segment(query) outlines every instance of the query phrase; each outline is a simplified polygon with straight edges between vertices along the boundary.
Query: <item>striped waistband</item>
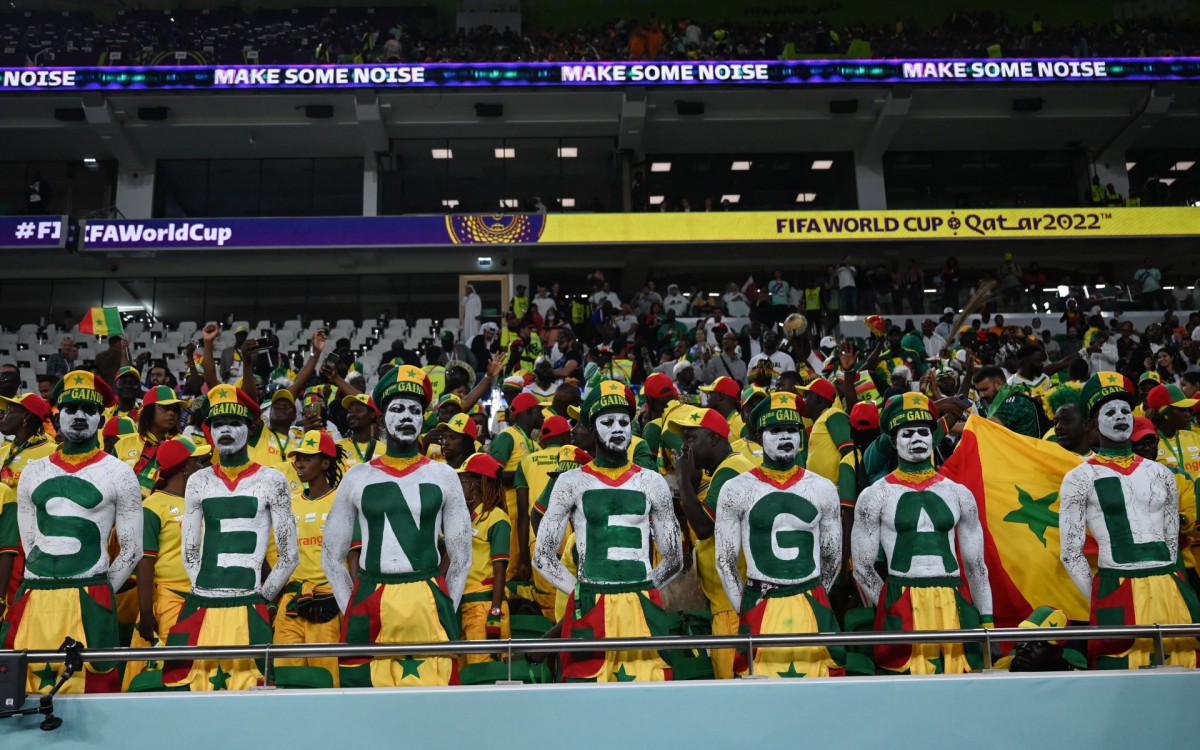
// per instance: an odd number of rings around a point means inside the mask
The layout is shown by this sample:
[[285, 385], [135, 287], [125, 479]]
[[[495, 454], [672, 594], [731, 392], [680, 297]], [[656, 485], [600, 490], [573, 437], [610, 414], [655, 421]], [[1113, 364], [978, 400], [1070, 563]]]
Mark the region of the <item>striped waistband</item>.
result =
[[436, 568], [406, 573], [371, 573], [365, 570], [359, 570], [359, 580], [371, 585], [412, 583], [436, 579], [440, 575], [440, 571]]
[[577, 580], [577, 591], [582, 594], [596, 595], [601, 594], [609, 594], [628, 593], [651, 590], [655, 585], [649, 581], [625, 583], [608, 583]]
[[1168, 564], [1149, 568], [1133, 569], [1127, 569], [1099, 568], [1097, 576], [1128, 578], [1142, 578], [1175, 574], [1177, 570], [1175, 566]]
[[889, 575], [886, 580], [886, 584], [890, 586], [899, 586], [913, 588], [949, 588], [958, 589], [962, 584], [962, 580], [957, 577], [940, 577], [918, 578]]
[[98, 585], [107, 585], [109, 581], [106, 574], [83, 578], [50, 579], [44, 578], [24, 578], [20, 585], [27, 590], [53, 590], [75, 588], [85, 588]]

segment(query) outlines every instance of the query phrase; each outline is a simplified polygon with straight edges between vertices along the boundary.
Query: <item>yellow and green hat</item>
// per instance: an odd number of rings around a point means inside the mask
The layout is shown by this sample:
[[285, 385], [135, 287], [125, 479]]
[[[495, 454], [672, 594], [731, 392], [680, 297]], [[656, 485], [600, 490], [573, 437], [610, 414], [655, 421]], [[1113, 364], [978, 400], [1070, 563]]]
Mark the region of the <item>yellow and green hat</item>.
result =
[[687, 406], [683, 406], [672, 411], [666, 425], [668, 431], [679, 436], [685, 429], [696, 428], [704, 428], [710, 430], [727, 439], [730, 437], [730, 429], [727, 420], [713, 409]]
[[768, 394], [767, 390], [757, 386], [752, 385], [748, 385], [741, 391], [741, 399], [742, 407], [744, 408], [757, 399], [764, 397]]
[[[1017, 626], [1021, 628], [1064, 628], [1070, 625], [1068, 618], [1062, 610], [1049, 606], [1039, 606]], [[1087, 659], [1078, 650], [1063, 648], [1063, 660], [1078, 670], [1087, 670]], [[1059, 639], [1052, 639], [1046, 638], [1046, 642], [1054, 645], [1063, 646], [1066, 641]]]
[[791, 392], [782, 391], [772, 393], [760, 400], [750, 413], [750, 418], [757, 430], [762, 430], [770, 426], [778, 424], [802, 424], [804, 413], [804, 402]]
[[1085, 419], [1091, 417], [1096, 409], [1103, 403], [1114, 398], [1121, 398], [1132, 406], [1135, 404], [1135, 398], [1125, 377], [1119, 373], [1110, 371], [1096, 373], [1091, 376], [1082, 387], [1080, 395], [1080, 409]]
[[625, 384], [614, 380], [605, 380], [589, 391], [580, 408], [580, 419], [585, 424], [590, 424], [597, 414], [602, 411], [613, 408], [621, 408], [632, 413], [635, 409], [634, 405], [630, 403]]
[[881, 411], [880, 419], [882, 431], [886, 434], [891, 434], [894, 430], [903, 425], [916, 422], [935, 422], [937, 418], [936, 408], [925, 394], [917, 392], [907, 392], [892, 397], [888, 400]]
[[51, 402], [61, 407], [66, 404], [77, 403], [95, 404], [107, 408], [116, 403], [116, 397], [114, 392], [107, 382], [93, 373], [81, 370], [76, 370], [66, 374], [54, 387], [51, 394]]
[[594, 459], [591, 455], [582, 449], [572, 445], [561, 446], [557, 456], [558, 462], [554, 470], [550, 473], [552, 477], [580, 467], [590, 463]]
[[414, 397], [421, 402], [423, 407], [428, 406], [432, 400], [432, 387], [428, 374], [421, 369], [410, 365], [403, 365], [393, 368], [384, 374], [372, 392], [372, 397], [374, 402], [380, 410], [386, 410], [388, 403], [393, 399], [402, 395]]
[[218, 418], [232, 416], [251, 423], [261, 415], [261, 409], [247, 394], [234, 386], [226, 384], [220, 384], [210, 390], [207, 395], [207, 400], [202, 417], [203, 421], [207, 424]]

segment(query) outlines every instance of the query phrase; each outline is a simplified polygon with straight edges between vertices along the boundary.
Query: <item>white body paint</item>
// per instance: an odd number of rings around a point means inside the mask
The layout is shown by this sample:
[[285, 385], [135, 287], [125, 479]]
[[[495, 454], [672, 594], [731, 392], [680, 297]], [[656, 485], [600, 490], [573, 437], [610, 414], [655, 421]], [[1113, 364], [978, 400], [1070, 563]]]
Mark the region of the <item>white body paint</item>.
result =
[[[857, 501], [851, 543], [854, 577], [861, 589], [866, 603], [873, 607], [877, 604], [884, 582], [874, 568], [881, 542], [890, 573], [908, 578], [928, 578], [959, 577], [960, 571], [957, 562], [948, 567], [940, 556], [914, 555], [907, 571], [897, 571], [892, 564], [897, 541], [896, 514], [900, 498], [915, 489], [897, 481], [890, 474], [864, 490]], [[975, 606], [982, 615], [991, 616], [993, 609], [988, 571], [984, 558], [984, 539], [977, 505], [973, 494], [964, 486], [939, 475], [934, 482], [922, 491], [936, 493], [946, 504], [954, 518], [954, 527], [946, 533], [949, 550], [957, 549], [962, 558], [965, 575]], [[917, 531], [933, 532], [934, 526], [923, 510], [917, 524]]]
[[[272, 468], [261, 466], [249, 476], [243, 475], [231, 490], [217, 475], [214, 467], [204, 468], [190, 477], [185, 490], [185, 510], [182, 522], [182, 550], [183, 562], [196, 594], [210, 597], [227, 598], [261, 593], [268, 600], [275, 599], [299, 563], [296, 526], [291, 510], [291, 497], [285, 475]], [[196, 585], [201, 566], [204, 529], [204, 503], [221, 503], [224, 498], [250, 496], [258, 499], [257, 512], [253, 518], [227, 519], [222, 522], [222, 531], [251, 531], [257, 539], [254, 551], [248, 554], [222, 554], [219, 561], [222, 566], [239, 566], [253, 569], [255, 584], [252, 589], [206, 588]], [[265, 581], [261, 581], [261, 571], [268, 547], [268, 537], [273, 531], [279, 558]]]
[[1131, 407], [1125, 401], [1118, 399], [1113, 399], [1102, 404], [1096, 416], [1099, 431], [1102, 436], [1115, 442], [1125, 442], [1131, 438], [1133, 430], [1133, 415]]
[[[72, 537], [47, 536], [39, 526], [36, 508], [32, 499], [33, 491], [45, 481], [57, 477], [71, 476], [87, 482], [100, 491], [103, 499], [95, 508], [85, 508], [65, 497], [51, 499], [45, 506], [50, 515], [86, 519], [97, 527], [102, 546], [97, 551], [95, 563], [78, 578], [107, 574], [114, 591], [119, 589], [127, 580], [143, 556], [143, 531], [142, 497], [137, 478], [132, 469], [115, 457], [103, 453], [100, 460], [72, 474], [53, 463], [46, 457], [30, 462], [21, 473], [17, 489], [18, 505], [18, 524], [24, 552], [27, 558], [35, 547], [50, 553], [62, 555], [78, 553], [80, 541]], [[120, 553], [110, 562], [106, 544], [115, 527]], [[26, 566], [25, 578], [36, 579], [40, 577]]]
[[[745, 588], [737, 566], [739, 554], [744, 555], [747, 577], [752, 580], [782, 585], [793, 585], [807, 582], [818, 576], [827, 590], [834, 584], [840, 566], [842, 543], [838, 492], [834, 484], [816, 473], [799, 469], [803, 476], [786, 490], [764, 481], [750, 471], [724, 483], [718, 498], [714, 533], [717, 571], [735, 612], [740, 612]], [[809, 523], [790, 513], [779, 513], [772, 524], [771, 547], [780, 559], [793, 559], [796, 553], [794, 548], [781, 548], [777, 540], [781, 532], [804, 531], [814, 536], [812, 575], [798, 580], [781, 579], [764, 573], [755, 559], [751, 544], [751, 531], [749, 515], [756, 503], [766, 495], [780, 492], [790, 493], [805, 499], [818, 509], [818, 517]]]
[[402, 446], [409, 446], [416, 442], [419, 436], [424, 416], [423, 408], [418, 400], [399, 396], [390, 401], [384, 415], [385, 428], [390, 436]]
[[763, 454], [768, 458], [780, 464], [789, 465], [794, 463], [800, 444], [800, 432], [799, 425], [781, 424], [768, 427], [763, 433], [762, 438]]
[[391, 530], [387, 529], [384, 539], [372, 539], [366, 518], [362, 514], [361, 505], [364, 488], [377, 483], [394, 483], [399, 486], [415, 522], [419, 522], [420, 484], [433, 484], [440, 488], [442, 495], [441, 509], [435, 520], [434, 536], [443, 538], [449, 563], [445, 578], [448, 591], [457, 609], [466, 582], [471, 560], [472, 530], [469, 510], [456, 472], [445, 464], [426, 460], [418, 467], [398, 477], [376, 466], [375, 461], [354, 466], [346, 473], [338, 487], [325, 529], [322, 552], [322, 564], [333, 592], [343, 613], [348, 605], [354, 585], [345, 563], [353, 538], [355, 521], [359, 521], [363, 554], [374, 544], [380, 545], [380, 572], [386, 574], [415, 573], [413, 566]]
[[[1098, 545], [1097, 562], [1101, 568], [1120, 570], [1136, 570], [1176, 563], [1179, 541], [1179, 510], [1178, 487], [1170, 470], [1155, 462], [1142, 459], [1128, 476], [1107, 466], [1086, 462], [1065, 474], [1060, 493], [1060, 513], [1061, 561], [1084, 597], [1090, 600], [1092, 591], [1092, 571], [1083, 553], [1086, 532], [1090, 532]], [[1125, 498], [1125, 512], [1134, 543], [1162, 542], [1166, 546], [1170, 559], [1119, 563], [1114, 560], [1113, 540], [1096, 492], [1096, 480], [1116, 477]]]
[[[559, 476], [555, 483], [546, 512], [541, 522], [532, 565], [556, 588], [568, 594], [573, 592], [577, 580], [560, 561], [559, 551], [568, 521], [572, 524], [576, 541], [580, 579], [587, 581], [588, 525], [582, 506], [584, 492], [591, 490], [607, 490], [616, 489], [641, 493], [647, 498], [646, 514], [611, 516], [611, 524], [636, 528], [641, 531], [643, 543], [639, 549], [623, 548], [614, 549], [612, 559], [639, 562], [646, 574], [634, 583], [648, 580], [661, 589], [682, 567], [683, 561], [680, 528], [673, 509], [671, 491], [665, 479], [658, 473], [635, 467], [635, 471], [617, 488], [582, 469], [574, 469]], [[662, 559], [657, 567], [651, 567], [651, 539], [657, 547]]]
[[626, 412], [614, 411], [600, 415], [596, 421], [596, 429], [599, 442], [613, 452], [625, 452], [630, 443], [632, 434], [632, 419]]

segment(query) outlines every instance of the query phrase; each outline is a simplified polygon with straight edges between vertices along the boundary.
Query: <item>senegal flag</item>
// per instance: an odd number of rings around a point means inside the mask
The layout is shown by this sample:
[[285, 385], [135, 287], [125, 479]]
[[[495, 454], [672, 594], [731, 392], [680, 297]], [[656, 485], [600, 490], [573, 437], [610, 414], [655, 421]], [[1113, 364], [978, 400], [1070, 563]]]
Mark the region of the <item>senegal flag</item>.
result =
[[994, 600], [994, 618], [998, 627], [1015, 627], [1039, 605], [1060, 607], [1070, 619], [1088, 621], [1089, 605], [1060, 562], [1059, 493], [1063, 477], [1083, 459], [1052, 442], [1026, 437], [976, 415], [970, 417], [954, 455], [941, 467], [941, 473], [971, 489], [978, 504], [985, 535], [985, 554]]
[[92, 307], [79, 323], [79, 329], [81, 333], [92, 334], [100, 336], [123, 335], [123, 328], [118, 309], [110, 307]]

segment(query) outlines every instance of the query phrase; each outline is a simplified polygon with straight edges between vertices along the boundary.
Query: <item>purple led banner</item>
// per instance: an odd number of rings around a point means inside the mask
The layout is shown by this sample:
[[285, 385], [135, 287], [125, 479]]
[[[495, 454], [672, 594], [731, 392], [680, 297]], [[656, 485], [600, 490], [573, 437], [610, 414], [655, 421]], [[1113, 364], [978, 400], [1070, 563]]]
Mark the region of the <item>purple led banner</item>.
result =
[[378, 88], [561, 86], [567, 87], [640, 85], [663, 86], [743, 85], [805, 86], [831, 84], [934, 83], [952, 82], [1025, 83], [1099, 81], [1155, 81], [1200, 79], [1200, 57], [1182, 58], [1025, 59], [736, 61], [552, 63], [524, 63], [192, 66], [42, 68], [0, 68], [0, 91], [155, 90], [215, 89]]
[[9, 249], [50, 248], [65, 248], [67, 237], [66, 216], [18, 216], [16, 217], [0, 217], [0, 248]]

